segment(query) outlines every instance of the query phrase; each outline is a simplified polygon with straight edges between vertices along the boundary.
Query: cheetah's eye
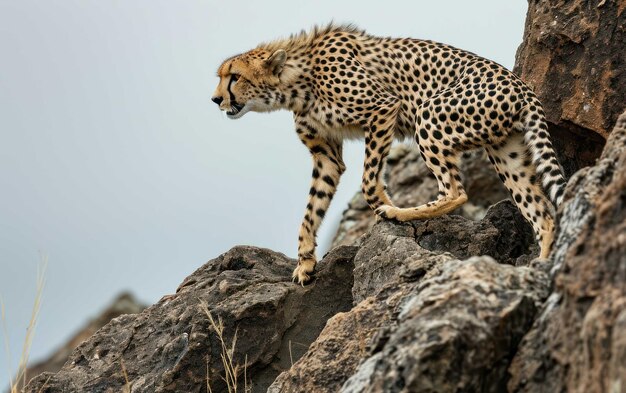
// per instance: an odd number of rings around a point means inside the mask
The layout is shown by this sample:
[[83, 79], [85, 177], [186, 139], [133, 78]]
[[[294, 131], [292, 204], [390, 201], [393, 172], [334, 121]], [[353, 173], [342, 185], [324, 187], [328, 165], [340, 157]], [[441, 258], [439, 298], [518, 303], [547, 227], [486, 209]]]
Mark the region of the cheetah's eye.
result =
[[239, 80], [240, 76], [236, 74], [231, 74], [231, 81], [233, 82], [237, 82]]

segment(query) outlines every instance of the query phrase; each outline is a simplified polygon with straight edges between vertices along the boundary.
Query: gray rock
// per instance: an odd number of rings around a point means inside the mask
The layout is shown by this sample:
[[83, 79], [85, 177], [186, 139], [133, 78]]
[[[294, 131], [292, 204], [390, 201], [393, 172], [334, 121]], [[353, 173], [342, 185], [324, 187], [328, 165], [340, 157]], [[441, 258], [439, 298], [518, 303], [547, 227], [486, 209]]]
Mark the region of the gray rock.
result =
[[[141, 312], [146, 306], [140, 303], [129, 293], [121, 293], [103, 310], [99, 314], [92, 318], [76, 332], [62, 345], [46, 358], [30, 365], [26, 371], [27, 381], [29, 377], [36, 376], [44, 372], [55, 373], [61, 369], [68, 359], [74, 349], [84, 341], [91, 337], [98, 330], [115, 318], [125, 314], [133, 314]], [[23, 388], [21, 379], [16, 382], [19, 391]]]
[[368, 392], [501, 392], [505, 388], [507, 367], [516, 350], [517, 345], [531, 324], [536, 313], [547, 293], [548, 283], [547, 275], [540, 270], [524, 267], [517, 268], [500, 264], [488, 257], [474, 257], [464, 261], [451, 260], [440, 263], [437, 274], [422, 281], [411, 294], [401, 301], [395, 326], [387, 331], [387, 337], [379, 338], [385, 342], [380, 351], [372, 354], [343, 385], [341, 392], [347, 393]]
[[606, 147], [597, 165], [580, 172], [568, 183], [567, 201], [560, 210], [559, 219], [560, 232], [553, 255], [554, 290], [531, 329], [524, 339], [510, 369], [512, 377], [508, 387], [510, 392], [623, 392], [626, 388], [626, 332], [625, 328], [626, 308], [626, 113], [623, 113], [609, 138]]
[[[33, 379], [26, 388], [25, 392], [103, 392], [120, 392], [125, 388], [124, 366], [133, 392], [206, 392], [207, 372], [214, 392], [226, 391], [223, 381], [224, 371], [221, 359], [222, 347], [200, 306], [201, 302], [208, 304], [212, 315], [223, 320], [226, 341], [229, 346], [233, 337], [237, 332], [234, 362], [243, 366], [247, 359], [248, 384], [253, 392], [263, 392], [281, 370], [286, 369], [303, 354], [322, 329], [328, 316], [350, 309], [352, 302], [351, 294], [354, 247], [342, 247], [334, 250], [320, 263], [316, 281], [305, 288], [291, 282], [291, 273], [295, 262], [281, 254], [269, 250], [252, 247], [237, 247], [204, 265], [183, 282], [174, 297], [156, 304], [138, 314], [119, 316], [78, 347], [60, 371], [55, 374], [45, 373]], [[244, 385], [243, 376], [239, 376], [239, 385]]]
[[415, 264], [423, 265], [427, 256], [448, 253], [458, 258], [467, 258], [474, 255], [488, 255], [504, 263], [513, 264], [525, 262], [525, 255], [536, 250], [531, 228], [510, 201], [503, 201], [493, 206], [482, 220], [474, 221], [458, 216], [444, 216], [429, 220], [404, 223], [397, 223], [386, 221], [379, 222], [364, 238], [355, 259], [355, 266], [353, 296], [357, 302], [376, 293], [384, 285], [397, 279], [400, 274], [411, 275], [427, 270], [427, 265], [417, 269]]
[[[363, 239], [354, 260], [355, 265], [353, 295], [357, 305], [348, 312], [338, 314], [330, 319], [323, 331], [304, 356], [289, 370], [282, 373], [270, 387], [269, 393], [336, 392], [343, 388], [347, 392], [376, 391], [394, 391], [395, 381], [414, 373], [416, 378], [431, 387], [448, 378], [453, 369], [458, 380], [450, 381], [471, 390], [478, 382], [501, 389], [506, 383], [505, 372], [516, 345], [531, 324], [549, 285], [546, 273], [542, 269], [520, 268], [496, 263], [489, 256], [461, 262], [455, 258], [467, 258], [471, 253], [490, 254], [515, 263], [515, 257], [528, 252], [532, 237], [514, 206], [507, 200], [492, 207], [482, 221], [474, 221], [458, 216], [444, 216], [432, 220], [401, 223], [386, 221], [378, 222]], [[432, 354], [418, 358], [407, 355], [423, 351], [427, 354], [435, 337], [439, 337], [438, 346], [449, 348], [438, 358]], [[466, 352], [454, 352], [457, 347], [472, 349], [474, 357], [462, 364]], [[482, 369], [499, 372], [490, 379], [476, 370]], [[403, 391], [419, 391], [412, 381]], [[441, 391], [451, 391], [448, 385], [441, 385]], [[401, 368], [409, 374], [400, 377]], [[438, 303], [440, 308], [434, 308], [431, 303]]]

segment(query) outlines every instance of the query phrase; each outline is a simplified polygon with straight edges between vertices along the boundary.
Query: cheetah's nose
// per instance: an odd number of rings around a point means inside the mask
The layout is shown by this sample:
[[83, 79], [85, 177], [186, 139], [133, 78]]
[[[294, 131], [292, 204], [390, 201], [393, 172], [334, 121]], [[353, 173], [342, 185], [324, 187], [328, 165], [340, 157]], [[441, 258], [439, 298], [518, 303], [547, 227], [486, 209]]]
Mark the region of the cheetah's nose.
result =
[[220, 105], [222, 103], [223, 99], [223, 97], [217, 96], [216, 97], [212, 97], [211, 100], [218, 105]]

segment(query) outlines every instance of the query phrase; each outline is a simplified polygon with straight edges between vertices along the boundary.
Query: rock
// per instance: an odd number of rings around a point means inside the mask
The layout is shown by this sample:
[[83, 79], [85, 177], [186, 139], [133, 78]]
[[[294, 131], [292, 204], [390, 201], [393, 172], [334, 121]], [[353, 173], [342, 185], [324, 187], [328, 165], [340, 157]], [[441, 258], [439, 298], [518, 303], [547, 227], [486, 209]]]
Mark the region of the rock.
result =
[[[551, 260], [535, 259], [528, 264], [532, 238], [512, 204], [507, 201], [494, 205], [480, 222], [472, 221], [460, 216], [445, 216], [422, 222], [400, 223], [385, 221], [377, 222], [361, 240], [355, 258], [353, 297], [358, 304], [351, 310], [333, 317], [305, 355], [271, 385], [268, 393], [315, 392], [503, 392], [551, 392], [560, 391], [589, 392], [622, 391], [626, 373], [626, 306], [626, 131], [616, 128], [598, 165], [581, 171], [570, 180], [566, 197], [569, 201], [559, 210], [559, 232]], [[506, 265], [488, 257], [469, 257], [483, 254], [495, 256]], [[620, 126], [626, 127], [626, 114]]]
[[[289, 370], [272, 385], [269, 391], [337, 391], [359, 366], [363, 357], [372, 357], [385, 348], [386, 338], [399, 328], [398, 314], [405, 303], [416, 295], [420, 282], [461, 268], [462, 263], [444, 269], [456, 257], [466, 257], [473, 253], [487, 253], [514, 264], [519, 255], [530, 252], [532, 237], [523, 220], [513, 205], [507, 200], [492, 207], [481, 221], [473, 221], [460, 216], [445, 216], [431, 220], [412, 223], [379, 222], [359, 246], [341, 246], [332, 250], [321, 262], [313, 284], [303, 287], [290, 282], [294, 261], [279, 253], [253, 247], [237, 247], [201, 267], [181, 284], [175, 295], [135, 315], [126, 315], [116, 318], [78, 347], [61, 370], [55, 374], [45, 373], [31, 380], [25, 392], [64, 392], [68, 391], [117, 392], [125, 389], [127, 375], [131, 392], [205, 392], [208, 377], [213, 392], [224, 392], [228, 389], [220, 378], [225, 374], [221, 359], [222, 346], [201, 306], [206, 303], [215, 319], [222, 318], [227, 348], [237, 332], [233, 363], [246, 366], [247, 383], [253, 392], [264, 392], [281, 371]], [[503, 287], [509, 284], [499, 278]], [[360, 304], [352, 308], [354, 299]], [[533, 307], [523, 312], [532, 313]], [[353, 284], [355, 278], [361, 282]]]
[[462, 391], [501, 392], [505, 386], [507, 368], [519, 342], [532, 322], [536, 313], [547, 293], [548, 283], [547, 276], [539, 269], [502, 265], [487, 257], [474, 257], [464, 261], [452, 260], [440, 263], [437, 274], [422, 281], [411, 294], [401, 301], [395, 326], [387, 330], [380, 349], [372, 352], [343, 386], [340, 392], [457, 392]]
[[458, 216], [442, 216], [431, 220], [400, 223], [381, 221], [365, 237], [355, 259], [353, 296], [357, 302], [373, 295], [386, 284], [396, 281], [400, 274], [410, 274], [406, 270], [417, 261], [422, 264], [426, 256], [448, 253], [462, 259], [475, 255], [489, 255], [505, 263], [516, 264], [517, 259], [536, 249], [532, 230], [510, 201], [504, 201], [490, 208], [483, 220], [475, 221]]
[[331, 318], [322, 332], [303, 357], [287, 371], [283, 372], [269, 388], [267, 393], [297, 393], [301, 392], [334, 393], [338, 391], [346, 380], [354, 373], [360, 362], [367, 354], [369, 344], [374, 334], [379, 331], [381, 327], [391, 323], [393, 311], [401, 295], [391, 299], [384, 296], [370, 298], [360, 303], [348, 312], [340, 313]]
[[626, 248], [626, 113], [623, 113], [609, 138], [606, 147], [597, 166], [580, 171], [569, 183], [566, 202], [560, 211], [559, 225], [562, 229], [556, 241], [554, 275], [554, 290], [536, 322], [524, 339], [510, 369], [512, 377], [508, 387], [510, 392], [623, 392], [626, 387]]
[[[388, 157], [386, 169], [388, 181], [388, 189], [395, 204], [402, 207], [417, 206], [437, 199], [438, 188], [436, 180], [423, 162], [418, 151], [415, 146], [401, 144], [394, 147]], [[450, 214], [458, 215], [475, 220], [481, 219], [486, 213], [489, 206], [503, 199], [509, 198], [509, 195], [483, 151], [473, 151], [462, 156], [460, 167], [464, 186], [469, 196], [469, 201]], [[341, 245], [352, 245], [375, 224], [375, 216], [363, 198], [361, 192], [357, 192], [344, 213], [331, 247]]]
[[603, 144], [619, 115], [626, 107], [626, 58], [622, 52], [626, 44], [626, 3], [622, 0], [591, 2], [576, 0], [565, 2], [554, 0], [530, 0], [523, 41], [517, 53], [514, 71], [533, 88], [544, 105], [555, 147], [568, 176], [578, 169], [592, 164], [600, 154]]
[[[432, 328], [425, 337], [443, 336], [436, 329], [454, 324], [447, 332], [458, 332], [442, 340], [441, 346], [450, 345], [451, 349], [439, 361], [451, 361], [448, 372], [466, 355], [452, 351], [455, 346], [476, 347], [479, 353], [471, 361], [503, 374], [518, 342], [531, 324], [549, 285], [546, 274], [539, 270], [500, 265], [488, 257], [462, 262], [455, 259], [469, 257], [472, 253], [493, 255], [513, 263], [517, 254], [529, 253], [529, 245], [533, 243], [530, 230], [511, 202], [505, 201], [492, 207], [481, 221], [473, 221], [460, 216], [444, 216], [430, 220], [407, 223], [379, 221], [363, 239], [355, 258], [353, 297], [358, 304], [348, 312], [338, 314], [330, 319], [323, 331], [304, 356], [289, 370], [281, 374], [271, 386], [267, 393], [308, 392], [338, 392], [342, 387], [346, 391], [395, 391], [384, 383], [378, 384], [378, 378], [395, 378], [382, 370], [385, 377], [372, 375], [381, 367], [392, 366], [381, 361], [389, 355], [385, 351], [405, 351], [412, 352], [430, 347], [427, 339], [414, 346], [426, 324]], [[413, 374], [410, 364], [418, 364], [418, 368], [444, 370], [435, 359], [418, 359], [410, 357], [395, 364]], [[411, 314], [410, 320], [403, 318], [425, 289], [432, 287], [423, 304], [440, 302], [441, 311], [433, 311], [432, 307]], [[482, 376], [474, 376], [476, 368], [469, 368], [456, 374], [469, 387]], [[388, 347], [397, 333], [404, 344], [395, 343], [393, 350]], [[493, 378], [494, 386], [502, 387], [506, 378]], [[428, 321], [438, 318], [440, 323], [431, 326]], [[426, 381], [428, 376], [415, 374], [417, 378]], [[487, 326], [481, 320], [488, 317], [491, 324]], [[493, 351], [494, 347], [501, 344], [501, 352]]]
[[565, 3], [557, 0], [530, 0], [526, 21], [523, 43], [519, 47], [516, 59], [515, 71], [537, 94], [544, 106], [549, 121], [558, 125], [570, 124], [593, 132], [606, 139], [621, 112], [626, 108], [626, 58], [623, 53], [626, 43], [626, 3], [622, 0], [590, 2], [576, 0]]
[[[122, 293], [116, 297], [112, 303], [107, 307], [96, 317], [91, 320], [75, 334], [64, 344], [46, 359], [33, 364], [29, 366], [26, 372], [26, 376], [36, 376], [44, 372], [54, 373], [60, 370], [69, 357], [73, 350], [81, 343], [93, 335], [99, 329], [115, 318], [125, 314], [135, 314], [141, 312], [146, 306], [140, 303], [129, 293]], [[21, 383], [17, 389], [22, 388]]]
[[[115, 319], [78, 347], [61, 370], [57, 374], [44, 373], [32, 380], [26, 388], [25, 392], [120, 392], [126, 386], [123, 368], [127, 375], [132, 392], [204, 392], [207, 388], [207, 378], [214, 392], [226, 391], [222, 361], [222, 346], [200, 304], [207, 304], [215, 320], [220, 318], [223, 322], [226, 345], [230, 347], [233, 337], [237, 336], [233, 362], [243, 367], [247, 360], [246, 375], [250, 377], [247, 383], [253, 392], [264, 392], [280, 371], [289, 368], [291, 360], [296, 361], [319, 334], [328, 317], [351, 308], [352, 260], [357, 250], [353, 247], [340, 247], [329, 254], [320, 264], [315, 283], [304, 288], [290, 281], [295, 261], [269, 250], [252, 247], [237, 247], [204, 265], [184, 281], [173, 298], [157, 303], [139, 314], [122, 316]], [[239, 386], [244, 385], [243, 376], [239, 376]]]
[[206, 392], [207, 379], [213, 392], [226, 392], [221, 356], [225, 351], [201, 306], [207, 304], [213, 317], [222, 319], [227, 348], [237, 332], [237, 342], [232, 354], [241, 386], [245, 377], [250, 391], [275, 393], [298, 392], [497, 392], [610, 391], [619, 391], [626, 368], [626, 339], [623, 328], [626, 322], [626, 115], [611, 136], [599, 164], [572, 177], [559, 217], [560, 231], [550, 260], [530, 259], [535, 246], [528, 226], [510, 201], [497, 203], [478, 221], [454, 215], [407, 223], [380, 221], [354, 246], [339, 246], [324, 257], [313, 283], [303, 288], [289, 281], [294, 261], [279, 253], [253, 247], [237, 247], [204, 265], [182, 283], [175, 296], [137, 314], [118, 317], [77, 348], [63, 368], [56, 374], [44, 373], [30, 382], [25, 392], [123, 392], [127, 373], [131, 392]]

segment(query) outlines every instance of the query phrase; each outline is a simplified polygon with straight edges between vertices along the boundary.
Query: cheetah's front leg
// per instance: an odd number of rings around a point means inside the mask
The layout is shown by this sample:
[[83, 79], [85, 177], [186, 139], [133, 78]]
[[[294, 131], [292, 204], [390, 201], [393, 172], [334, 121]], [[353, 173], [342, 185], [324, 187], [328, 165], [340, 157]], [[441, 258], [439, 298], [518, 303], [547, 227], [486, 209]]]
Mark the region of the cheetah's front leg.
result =
[[315, 240], [317, 231], [334, 195], [341, 175], [345, 170], [345, 166], [342, 160], [342, 145], [337, 142], [331, 142], [319, 137], [315, 127], [304, 120], [296, 120], [296, 127], [299, 137], [312, 154], [313, 162], [312, 181], [305, 215], [299, 231], [298, 254], [298, 265], [293, 273], [293, 279], [304, 285], [310, 278], [309, 274], [313, 272], [316, 264], [315, 248], [316, 244]]

